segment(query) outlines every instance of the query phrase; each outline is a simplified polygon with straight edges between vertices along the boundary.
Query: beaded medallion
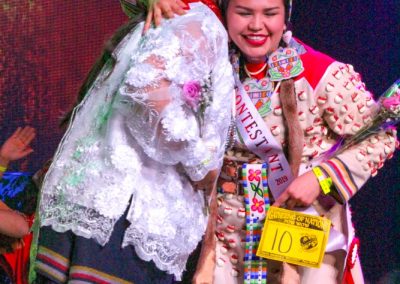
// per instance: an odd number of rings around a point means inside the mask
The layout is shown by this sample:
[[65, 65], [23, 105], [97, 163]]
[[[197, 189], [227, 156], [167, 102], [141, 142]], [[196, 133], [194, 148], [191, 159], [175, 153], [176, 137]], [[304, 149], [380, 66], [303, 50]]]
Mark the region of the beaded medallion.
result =
[[274, 91], [273, 87], [273, 83], [272, 83], [267, 76], [259, 80], [252, 78], [246, 78], [243, 84], [245, 90], [251, 99], [256, 108], [262, 117], [265, 117], [271, 110], [271, 97]]

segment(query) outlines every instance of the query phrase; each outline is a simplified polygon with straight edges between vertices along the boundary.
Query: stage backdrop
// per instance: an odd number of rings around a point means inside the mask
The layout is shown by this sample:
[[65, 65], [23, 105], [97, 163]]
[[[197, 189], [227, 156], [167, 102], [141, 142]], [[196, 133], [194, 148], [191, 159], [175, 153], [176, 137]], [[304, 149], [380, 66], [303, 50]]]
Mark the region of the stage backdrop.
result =
[[[37, 129], [37, 137], [33, 143], [34, 153], [23, 161], [13, 164], [12, 170], [35, 172], [52, 156], [62, 136], [62, 131], [58, 126], [59, 117], [73, 105], [80, 84], [108, 38], [116, 28], [127, 20], [116, 0], [69, 0], [59, 1], [29, 0], [2, 0], [0, 4], [0, 130], [2, 136], [1, 143], [17, 126], [30, 125]], [[344, 62], [351, 63], [362, 75], [370, 91], [378, 95], [400, 76], [400, 48], [399, 23], [400, 5], [398, 0], [368, 2], [358, 1], [294, 1], [294, 34], [310, 45]], [[389, 273], [398, 270], [400, 261], [399, 252], [399, 203], [400, 176], [399, 171], [399, 153], [384, 167], [352, 201], [357, 231], [362, 243], [361, 254], [367, 280], [373, 284]]]

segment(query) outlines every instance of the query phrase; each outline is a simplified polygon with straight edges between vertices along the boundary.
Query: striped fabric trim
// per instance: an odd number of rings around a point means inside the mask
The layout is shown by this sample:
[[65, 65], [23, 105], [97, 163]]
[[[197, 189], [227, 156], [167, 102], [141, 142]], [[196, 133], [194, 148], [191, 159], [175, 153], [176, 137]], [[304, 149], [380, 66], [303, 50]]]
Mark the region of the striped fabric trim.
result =
[[348, 201], [358, 190], [357, 186], [352, 178], [351, 173], [347, 167], [339, 158], [333, 158], [319, 165], [328, 175], [328, 176], [332, 178], [333, 183], [343, 200]]
[[52, 280], [54, 280], [58, 282], [59, 283], [65, 283], [67, 279], [67, 275], [60, 272], [49, 265], [43, 263], [39, 261], [36, 261], [35, 266], [36, 271], [40, 274]]
[[39, 273], [47, 276], [52, 279], [56, 280], [60, 282], [65, 282], [67, 279], [67, 275], [69, 267], [69, 260], [61, 255], [51, 250], [41, 246], [39, 246], [36, 262], [36, 269]]
[[70, 272], [69, 280], [70, 279], [69, 283], [90, 283], [107, 284], [111, 283], [120, 284], [131, 284], [134, 282], [127, 281], [122, 279], [91, 268], [84, 266], [72, 266]]

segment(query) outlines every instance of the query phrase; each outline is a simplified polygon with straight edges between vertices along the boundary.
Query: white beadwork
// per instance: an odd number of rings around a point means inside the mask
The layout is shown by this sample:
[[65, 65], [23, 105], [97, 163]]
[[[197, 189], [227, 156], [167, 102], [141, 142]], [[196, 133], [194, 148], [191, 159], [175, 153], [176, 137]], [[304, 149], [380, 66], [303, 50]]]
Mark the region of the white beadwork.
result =
[[361, 125], [360, 125], [356, 123], [356, 125], [355, 123], [352, 127], [352, 131], [355, 133], [359, 131], [361, 127]]
[[239, 273], [238, 269], [234, 268], [233, 268], [231, 272], [231, 275], [234, 277], [238, 277]]
[[334, 101], [334, 102], [338, 104], [342, 102], [343, 100], [343, 95], [342, 95], [339, 93], [335, 96]]
[[370, 146], [369, 147], [368, 145], [366, 149], [368, 154], [372, 154], [374, 152], [374, 148]]
[[224, 266], [226, 261], [222, 258], [220, 258], [217, 260], [217, 264], [219, 267], [223, 267]]
[[272, 126], [271, 129], [271, 133], [275, 136], [279, 135], [281, 132], [281, 130], [279, 126]]
[[282, 115], [282, 110], [281, 106], [276, 106], [278, 107], [275, 107], [273, 112], [274, 112], [275, 115]]
[[335, 86], [334, 84], [329, 82], [326, 86], [326, 91], [328, 92], [332, 92], [334, 90]]
[[220, 250], [222, 254], [226, 254], [228, 251], [228, 249], [226, 245], [222, 245], [220, 249]]
[[319, 111], [319, 109], [317, 105], [313, 105], [315, 106], [311, 106], [309, 109], [310, 112], [314, 115], [316, 115]]
[[350, 114], [346, 116], [344, 122], [345, 120], [345, 123], [349, 124], [350, 123], [354, 120], [354, 116]]
[[342, 105], [341, 109], [340, 107], [340, 112], [343, 114], [347, 112], [348, 110], [348, 106], [346, 105]]
[[306, 118], [306, 114], [302, 111], [301, 110], [298, 114], [299, 118], [300, 121], [304, 121]]
[[238, 256], [236, 254], [232, 254], [230, 258], [231, 263], [233, 264], [237, 264], [238, 262]]
[[366, 108], [364, 104], [362, 103], [358, 104], [357, 107], [360, 114], [361, 112], [361, 114], [365, 112]]
[[319, 96], [317, 100], [318, 104], [322, 104], [326, 103], [327, 99], [326, 97]]
[[307, 99], [307, 95], [306, 92], [302, 91], [301, 91], [298, 93], [298, 97], [300, 101], [303, 101]]

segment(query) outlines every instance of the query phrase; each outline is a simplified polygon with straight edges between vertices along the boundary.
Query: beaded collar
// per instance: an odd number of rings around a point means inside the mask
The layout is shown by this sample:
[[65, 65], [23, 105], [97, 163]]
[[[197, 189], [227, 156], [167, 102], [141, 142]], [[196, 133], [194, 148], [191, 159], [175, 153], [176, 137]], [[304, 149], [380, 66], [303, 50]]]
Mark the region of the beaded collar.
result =
[[244, 67], [244, 69], [248, 77], [257, 79], [258, 80], [259, 80], [265, 77], [268, 69], [267, 67], [268, 67], [266, 62], [262, 62], [260, 63], [246, 63]]

